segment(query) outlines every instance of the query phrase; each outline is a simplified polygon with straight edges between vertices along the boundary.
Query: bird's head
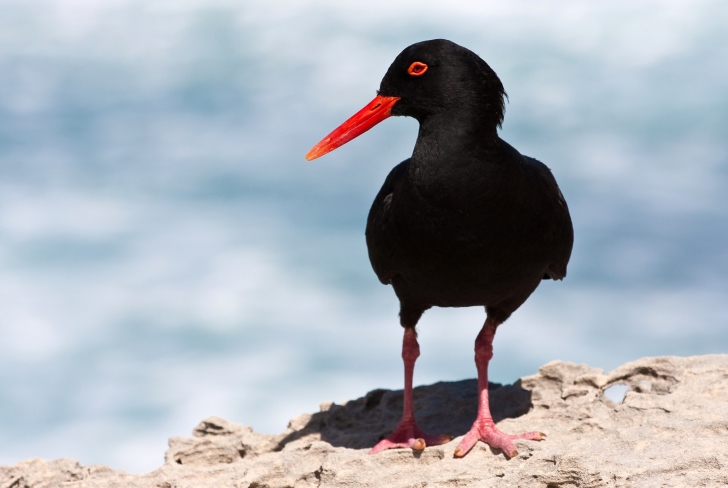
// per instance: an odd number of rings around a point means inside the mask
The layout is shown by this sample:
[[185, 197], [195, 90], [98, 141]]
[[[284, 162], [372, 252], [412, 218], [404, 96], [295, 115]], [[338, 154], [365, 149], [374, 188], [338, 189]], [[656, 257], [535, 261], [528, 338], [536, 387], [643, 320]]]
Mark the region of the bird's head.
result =
[[391, 115], [401, 115], [414, 117], [421, 122], [430, 116], [445, 113], [467, 112], [475, 114], [480, 118], [487, 119], [487, 123], [495, 129], [503, 121], [505, 92], [501, 82], [489, 65], [473, 52], [448, 40], [437, 39], [416, 43], [406, 48], [397, 56], [382, 80], [378, 94], [383, 97], [396, 97], [400, 99], [391, 108]]
[[494, 71], [475, 53], [448, 40], [437, 39], [416, 43], [406, 48], [397, 56], [382, 80], [377, 97], [366, 106], [332, 132], [309, 151], [306, 156], [307, 160], [315, 159], [348, 142], [390, 116], [412, 116], [422, 123], [431, 117], [444, 114], [465, 114], [494, 131], [503, 122], [505, 89]]

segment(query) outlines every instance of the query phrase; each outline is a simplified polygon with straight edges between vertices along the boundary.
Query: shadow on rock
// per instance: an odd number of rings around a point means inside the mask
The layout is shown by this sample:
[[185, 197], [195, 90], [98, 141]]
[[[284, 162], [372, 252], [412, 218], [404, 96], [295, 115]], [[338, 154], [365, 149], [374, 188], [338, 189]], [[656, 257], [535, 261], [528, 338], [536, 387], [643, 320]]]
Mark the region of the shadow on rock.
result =
[[[364, 397], [339, 405], [322, 405], [322, 411], [316, 414], [303, 416], [291, 422], [289, 430], [280, 441], [276, 450], [283, 450], [287, 444], [306, 438], [318, 438], [334, 446], [356, 449], [370, 448], [393, 431], [402, 416], [403, 391], [378, 389], [367, 393]], [[477, 380], [472, 379], [453, 382], [441, 382], [431, 385], [414, 388], [414, 406], [419, 425], [430, 434], [449, 434], [455, 437], [463, 435], [469, 430], [477, 414]], [[530, 391], [523, 389], [519, 381], [512, 385], [489, 384], [491, 412], [496, 423], [507, 418], [515, 418], [526, 414], [532, 406]]]

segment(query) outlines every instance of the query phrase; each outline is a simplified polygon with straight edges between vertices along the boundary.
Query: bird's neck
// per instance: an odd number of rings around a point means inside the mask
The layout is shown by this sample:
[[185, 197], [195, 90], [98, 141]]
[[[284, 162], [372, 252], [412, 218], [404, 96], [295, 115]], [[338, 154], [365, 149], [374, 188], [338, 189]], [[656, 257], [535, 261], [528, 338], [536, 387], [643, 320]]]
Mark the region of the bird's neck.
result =
[[444, 114], [437, 114], [420, 121], [420, 127], [412, 158], [415, 164], [422, 167], [434, 166], [443, 169], [449, 168], [454, 169], [460, 165], [468, 165], [475, 161], [482, 162], [489, 159], [487, 155], [498, 150], [500, 140], [495, 125], [485, 123], [475, 114], [466, 112], [458, 113], [449, 112]]

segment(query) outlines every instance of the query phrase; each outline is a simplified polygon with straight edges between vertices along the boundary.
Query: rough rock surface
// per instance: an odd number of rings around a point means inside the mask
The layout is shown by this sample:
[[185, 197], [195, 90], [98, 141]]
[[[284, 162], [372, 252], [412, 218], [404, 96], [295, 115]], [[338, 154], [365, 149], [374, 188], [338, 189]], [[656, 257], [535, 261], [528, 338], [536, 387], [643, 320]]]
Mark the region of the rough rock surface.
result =
[[[647, 358], [626, 364], [609, 373], [584, 365], [561, 362], [547, 363], [539, 372], [508, 386], [491, 385], [491, 404], [500, 429], [513, 433], [534, 429], [549, 434], [544, 442], [517, 441], [520, 454], [512, 460], [480, 443], [463, 459], [452, 458], [455, 447], [475, 417], [476, 380], [436, 384], [415, 389], [415, 403], [422, 426], [432, 432], [448, 432], [457, 437], [446, 445], [427, 448], [423, 453], [397, 449], [369, 457], [367, 449], [396, 426], [401, 411], [402, 391], [376, 390], [344, 405], [324, 404], [319, 413], [297, 417], [281, 435], [262, 435], [245, 426], [212, 416], [195, 427], [192, 438], [171, 438], [164, 465], [150, 474], [134, 475], [102, 466], [85, 467], [73, 460], [26, 460], [14, 466], [0, 467], [0, 488], [71, 487], [219, 488], [330, 487], [659, 487], [697, 487], [728, 486], [728, 355]], [[616, 404], [603, 395], [606, 389], [619, 383], [629, 388], [622, 401]]]

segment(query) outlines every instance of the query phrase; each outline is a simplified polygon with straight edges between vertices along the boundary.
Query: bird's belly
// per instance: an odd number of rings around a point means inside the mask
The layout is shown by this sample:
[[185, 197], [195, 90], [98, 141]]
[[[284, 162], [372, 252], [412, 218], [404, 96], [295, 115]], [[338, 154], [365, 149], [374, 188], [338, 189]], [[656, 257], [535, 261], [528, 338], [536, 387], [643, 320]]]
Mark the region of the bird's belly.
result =
[[399, 255], [391, 282], [398, 296], [409, 301], [417, 302], [430, 306], [450, 307], [493, 306], [527, 289], [532, 290], [538, 284], [548, 265], [547, 261], [534, 253], [530, 246], [519, 246], [496, 239], [475, 241], [467, 237], [441, 240], [439, 236], [429, 239], [420, 234], [416, 239], [417, 243], [408, 239], [410, 245], [399, 248], [407, 251]]
[[444, 276], [440, 274], [430, 272], [426, 269], [410, 269], [393, 276], [391, 282], [398, 296], [406, 302], [420, 303], [427, 306], [452, 307], [487, 306], [494, 306], [516, 295], [520, 294], [522, 290], [534, 290], [543, 275], [543, 271], [519, 276], [512, 275], [506, 276], [499, 276], [487, 273], [455, 276]]
[[392, 284], [401, 301], [427, 306], [460, 307], [481, 305], [492, 307], [506, 300], [529, 294], [535, 289], [558, 253], [558, 245], [551, 231], [555, 217], [553, 205], [549, 205], [547, 198], [515, 199], [507, 191], [484, 193], [464, 191], [468, 198], [449, 195], [450, 198], [426, 198], [416, 192], [402, 193], [391, 199], [391, 205], [375, 209], [372, 213], [380, 219], [371, 219], [367, 231], [367, 242], [373, 267], [383, 282]]

